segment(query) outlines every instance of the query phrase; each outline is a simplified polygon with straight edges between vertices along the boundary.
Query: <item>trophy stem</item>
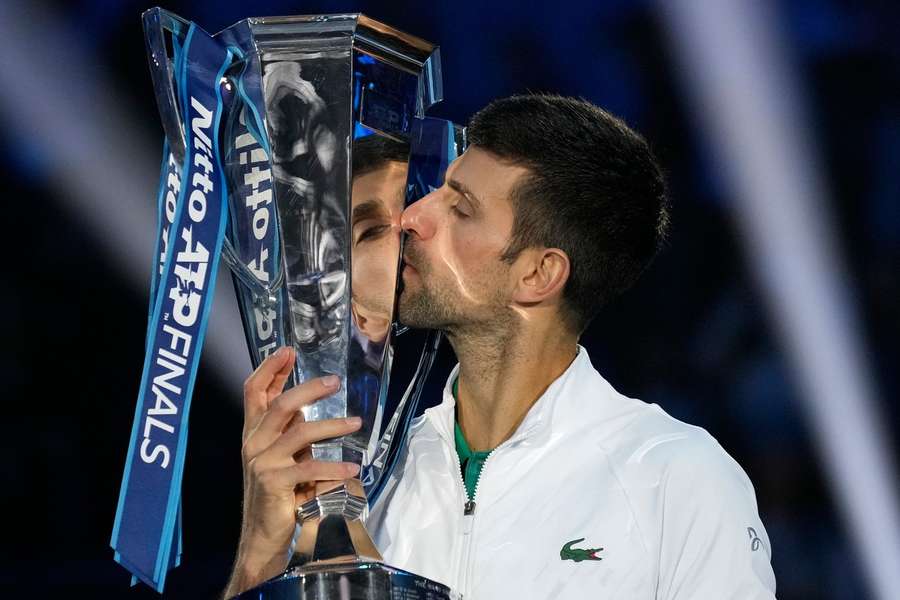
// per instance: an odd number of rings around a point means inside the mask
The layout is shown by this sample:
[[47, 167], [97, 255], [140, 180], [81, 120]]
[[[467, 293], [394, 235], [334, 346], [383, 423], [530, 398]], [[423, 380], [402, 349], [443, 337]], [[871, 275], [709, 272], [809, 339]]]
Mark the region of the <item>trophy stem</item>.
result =
[[337, 488], [319, 495], [301, 505], [297, 511], [297, 518], [302, 528], [288, 570], [292, 570], [298, 567], [313, 567], [320, 564], [366, 562], [383, 560], [362, 523], [361, 517], [366, 505], [364, 492], [359, 480], [346, 480]]

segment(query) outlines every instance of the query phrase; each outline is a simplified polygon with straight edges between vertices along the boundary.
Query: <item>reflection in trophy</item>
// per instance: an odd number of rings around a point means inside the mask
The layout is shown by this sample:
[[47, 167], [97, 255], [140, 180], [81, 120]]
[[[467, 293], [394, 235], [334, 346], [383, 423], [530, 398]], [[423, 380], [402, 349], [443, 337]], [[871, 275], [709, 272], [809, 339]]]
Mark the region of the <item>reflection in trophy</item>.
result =
[[353, 141], [353, 177], [351, 197], [351, 267], [353, 286], [351, 293], [351, 307], [356, 338], [367, 362], [380, 362], [380, 355], [391, 325], [396, 285], [397, 261], [400, 251], [400, 216], [405, 206], [405, 191], [408, 169], [409, 145], [380, 135], [371, 135]]

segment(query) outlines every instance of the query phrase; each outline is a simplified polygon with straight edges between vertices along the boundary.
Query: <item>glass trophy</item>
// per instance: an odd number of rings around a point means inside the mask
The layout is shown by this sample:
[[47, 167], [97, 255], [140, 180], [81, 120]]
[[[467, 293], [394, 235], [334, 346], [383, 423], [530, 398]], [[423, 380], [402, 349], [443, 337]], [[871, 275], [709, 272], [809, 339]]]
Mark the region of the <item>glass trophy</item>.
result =
[[[286, 572], [241, 596], [246, 598], [439, 599], [460, 597], [441, 584], [385, 564], [361, 521], [368, 502], [376, 501], [402, 449], [408, 427], [440, 341], [439, 332], [404, 332], [394, 319], [402, 251], [400, 215], [405, 206], [442, 184], [445, 168], [464, 148], [464, 129], [424, 115], [442, 97], [439, 47], [360, 14], [328, 15], [247, 18], [211, 37], [234, 57], [221, 74], [219, 92], [223, 108], [216, 144], [227, 190], [228, 220], [221, 256], [231, 269], [253, 367], [281, 345], [293, 345], [297, 358], [288, 386], [327, 374], [341, 377], [340, 391], [303, 409], [306, 421], [361, 416], [363, 427], [353, 434], [313, 444], [311, 454], [317, 460], [354, 462], [361, 465], [361, 479], [342, 482], [297, 509], [299, 531]], [[191, 23], [156, 7], [143, 15], [153, 80], [169, 151], [179, 165], [185, 156], [186, 103], [178, 102], [179, 66]], [[412, 357], [395, 369], [391, 369], [395, 356]], [[404, 375], [392, 381], [392, 370]]]

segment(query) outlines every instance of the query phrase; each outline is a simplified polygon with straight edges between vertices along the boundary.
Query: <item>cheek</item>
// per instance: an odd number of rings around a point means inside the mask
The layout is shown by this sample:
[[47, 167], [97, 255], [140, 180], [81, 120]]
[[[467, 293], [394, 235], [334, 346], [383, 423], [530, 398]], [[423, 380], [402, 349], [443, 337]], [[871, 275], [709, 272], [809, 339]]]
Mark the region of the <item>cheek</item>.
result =
[[399, 254], [399, 241], [388, 241], [361, 246], [354, 250], [352, 257], [352, 273], [354, 293], [365, 294], [378, 294], [392, 291], [395, 284]]
[[506, 240], [476, 227], [459, 227], [450, 238], [448, 252], [444, 255], [454, 262], [451, 269], [468, 287], [472, 286], [483, 289], [488, 288], [494, 289], [502, 283], [498, 277], [499, 258], [505, 247]]
[[508, 240], [508, 235], [502, 231], [506, 228], [499, 224], [481, 221], [473, 222], [460, 222], [453, 228], [451, 237], [454, 241], [455, 247], [460, 256], [464, 256], [468, 258], [475, 258], [483, 260], [489, 258], [493, 260], [497, 259], [506, 247]]

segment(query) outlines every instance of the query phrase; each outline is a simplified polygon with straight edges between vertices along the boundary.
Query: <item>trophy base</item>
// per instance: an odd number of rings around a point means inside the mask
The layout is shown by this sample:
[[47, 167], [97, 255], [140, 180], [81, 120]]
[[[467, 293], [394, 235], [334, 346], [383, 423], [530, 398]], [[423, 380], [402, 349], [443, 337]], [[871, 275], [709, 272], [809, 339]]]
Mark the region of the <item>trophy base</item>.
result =
[[238, 596], [238, 600], [455, 600], [460, 600], [461, 596], [440, 583], [378, 562], [356, 562], [347, 564], [318, 564], [295, 568]]

